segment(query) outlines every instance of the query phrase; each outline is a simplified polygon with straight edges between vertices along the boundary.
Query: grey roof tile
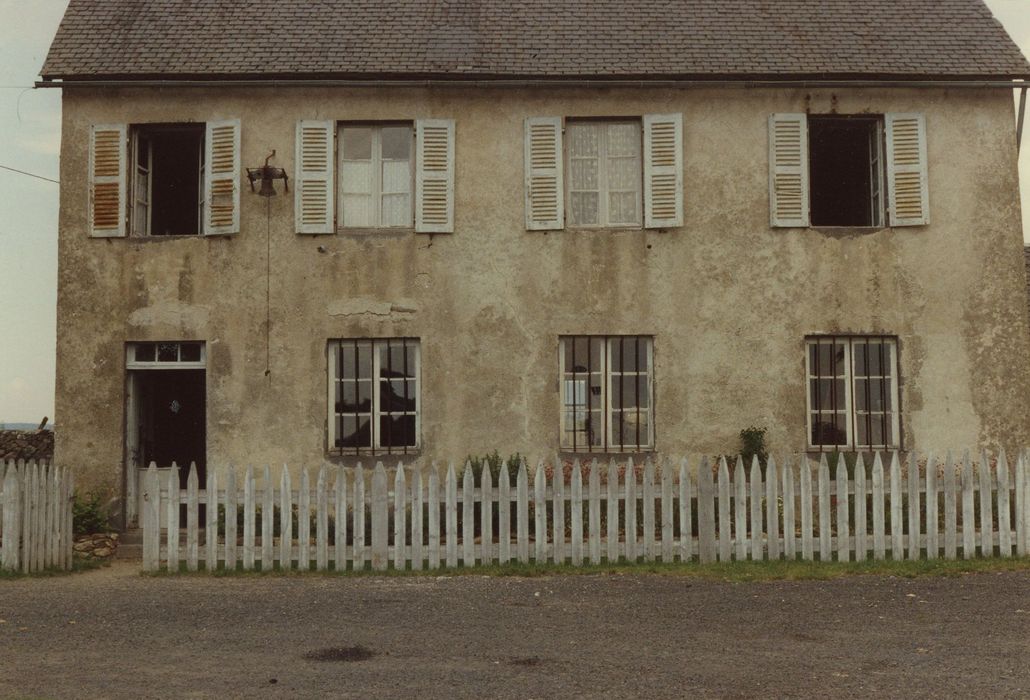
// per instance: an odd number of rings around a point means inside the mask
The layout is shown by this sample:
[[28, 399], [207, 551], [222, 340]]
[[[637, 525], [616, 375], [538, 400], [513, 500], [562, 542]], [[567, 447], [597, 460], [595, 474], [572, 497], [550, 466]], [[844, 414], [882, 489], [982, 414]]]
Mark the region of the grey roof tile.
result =
[[1030, 77], [1030, 65], [981, 0], [303, 0], [71, 0], [41, 72], [45, 78], [217, 76], [262, 77], [344, 76], [523, 77], [851, 76], [916, 76], [972, 78]]

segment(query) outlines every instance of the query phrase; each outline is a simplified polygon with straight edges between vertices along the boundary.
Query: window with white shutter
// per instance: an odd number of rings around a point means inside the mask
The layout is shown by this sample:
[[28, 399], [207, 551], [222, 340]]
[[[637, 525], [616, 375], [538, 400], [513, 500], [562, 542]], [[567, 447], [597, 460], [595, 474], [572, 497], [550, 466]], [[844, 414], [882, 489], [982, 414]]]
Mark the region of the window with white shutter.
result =
[[415, 228], [417, 232], [430, 233], [450, 233], [454, 231], [454, 120], [425, 119], [416, 121], [416, 179]]
[[299, 234], [330, 234], [335, 232], [334, 219], [334, 189], [332, 179], [334, 155], [335, 123], [331, 121], [318, 121], [302, 120], [297, 123], [296, 140], [295, 227]]
[[770, 222], [772, 227], [807, 227], [809, 223], [809, 177], [807, 118], [806, 114], [774, 114], [769, 117], [770, 216]]
[[207, 235], [235, 234], [239, 232], [240, 223], [240, 191], [241, 157], [240, 150], [241, 132], [239, 120], [207, 122], [204, 165], [205, 172], [203, 233]]
[[891, 226], [916, 226], [929, 224], [927, 153], [925, 119], [922, 114], [889, 113], [885, 115], [887, 154], [888, 191], [890, 200], [889, 213]]
[[123, 124], [113, 125], [94, 125], [91, 130], [89, 157], [89, 213], [90, 233], [91, 237], [121, 237], [126, 235], [126, 177], [127, 127]]
[[643, 116], [644, 158], [644, 208], [646, 228], [662, 228], [683, 226], [683, 123], [682, 114], [663, 115], [647, 115]]
[[525, 186], [526, 230], [556, 230], [564, 228], [564, 203], [562, 125], [561, 117], [526, 118], [525, 125]]

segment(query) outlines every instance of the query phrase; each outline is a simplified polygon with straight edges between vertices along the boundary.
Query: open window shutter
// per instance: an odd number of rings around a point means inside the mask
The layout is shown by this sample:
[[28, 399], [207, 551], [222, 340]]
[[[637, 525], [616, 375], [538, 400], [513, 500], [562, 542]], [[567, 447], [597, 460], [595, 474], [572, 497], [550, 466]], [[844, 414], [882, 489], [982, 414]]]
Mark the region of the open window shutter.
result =
[[334, 155], [335, 122], [303, 120], [297, 123], [296, 142], [296, 161], [295, 212], [297, 233], [305, 234], [334, 234], [334, 185], [332, 178]]
[[564, 228], [564, 201], [562, 121], [561, 117], [539, 117], [525, 119], [525, 198], [526, 230], [558, 230]]
[[683, 137], [682, 114], [643, 115], [644, 139], [644, 198], [645, 228], [659, 228], [678, 227], [683, 225]]
[[426, 233], [451, 233], [454, 229], [454, 120], [417, 120], [416, 125], [417, 158], [416, 173], [416, 231]]
[[810, 225], [809, 188], [809, 172], [807, 118], [806, 114], [774, 114], [769, 117], [770, 181], [770, 226], [775, 227], [806, 227]]
[[204, 235], [221, 235], [238, 233], [240, 228], [240, 191], [239, 182], [241, 170], [240, 139], [240, 120], [208, 121], [205, 142], [206, 181], [204, 203]]
[[127, 129], [125, 124], [112, 125], [96, 125], [92, 126], [89, 154], [89, 213], [90, 233], [91, 237], [124, 237], [126, 233], [127, 192]]
[[885, 115], [889, 208], [889, 225], [894, 226], [916, 226], [929, 224], [928, 183], [925, 120], [922, 114], [889, 113]]

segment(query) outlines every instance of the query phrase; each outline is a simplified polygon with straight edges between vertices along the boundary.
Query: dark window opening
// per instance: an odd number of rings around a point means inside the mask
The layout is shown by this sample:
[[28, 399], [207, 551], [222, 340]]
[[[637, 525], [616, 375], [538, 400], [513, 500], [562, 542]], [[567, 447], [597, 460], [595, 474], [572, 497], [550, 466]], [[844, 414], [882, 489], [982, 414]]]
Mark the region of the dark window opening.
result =
[[879, 119], [852, 117], [813, 117], [809, 117], [810, 187], [811, 222], [813, 226], [847, 226], [864, 227], [881, 226], [883, 220], [882, 181], [882, 151]]
[[202, 232], [203, 151], [205, 130], [203, 125], [163, 125], [138, 127], [135, 131], [133, 178], [133, 234], [138, 235], [196, 235]]

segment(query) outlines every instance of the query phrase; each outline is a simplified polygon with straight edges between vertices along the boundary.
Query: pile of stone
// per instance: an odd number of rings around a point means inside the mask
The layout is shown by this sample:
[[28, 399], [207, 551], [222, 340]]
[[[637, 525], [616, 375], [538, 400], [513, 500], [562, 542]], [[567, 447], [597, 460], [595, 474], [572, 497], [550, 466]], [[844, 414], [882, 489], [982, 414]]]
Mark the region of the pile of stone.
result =
[[73, 548], [76, 557], [83, 559], [107, 559], [113, 557], [117, 549], [119, 536], [117, 533], [100, 533], [96, 534], [76, 536]]
[[0, 430], [0, 461], [25, 459], [23, 460], [52, 460], [54, 448], [54, 431], [42, 429], [33, 431], [19, 430]]

